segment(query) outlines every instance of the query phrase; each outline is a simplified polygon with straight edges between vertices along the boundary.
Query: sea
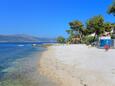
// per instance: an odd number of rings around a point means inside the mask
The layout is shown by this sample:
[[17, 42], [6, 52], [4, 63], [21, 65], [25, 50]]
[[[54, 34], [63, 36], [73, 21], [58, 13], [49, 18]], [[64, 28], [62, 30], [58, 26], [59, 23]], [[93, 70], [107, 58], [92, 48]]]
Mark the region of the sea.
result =
[[40, 59], [41, 53], [45, 51], [46, 49], [40, 45], [42, 45], [45, 43], [37, 43], [37, 45], [36, 46], [32, 46], [32, 43], [0, 43], [0, 86], [56, 86], [54, 82], [53, 82], [46, 77], [40, 74], [38, 70], [39, 70], [39, 66], [37, 65], [40, 63], [38, 63]]

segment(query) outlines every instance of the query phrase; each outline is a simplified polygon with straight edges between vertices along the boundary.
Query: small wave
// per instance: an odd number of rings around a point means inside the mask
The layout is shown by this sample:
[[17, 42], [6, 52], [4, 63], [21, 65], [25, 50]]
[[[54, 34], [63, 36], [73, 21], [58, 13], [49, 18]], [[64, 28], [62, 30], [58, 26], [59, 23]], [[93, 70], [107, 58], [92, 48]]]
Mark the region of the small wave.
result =
[[16, 46], [22, 47], [25, 45], [18, 45]]

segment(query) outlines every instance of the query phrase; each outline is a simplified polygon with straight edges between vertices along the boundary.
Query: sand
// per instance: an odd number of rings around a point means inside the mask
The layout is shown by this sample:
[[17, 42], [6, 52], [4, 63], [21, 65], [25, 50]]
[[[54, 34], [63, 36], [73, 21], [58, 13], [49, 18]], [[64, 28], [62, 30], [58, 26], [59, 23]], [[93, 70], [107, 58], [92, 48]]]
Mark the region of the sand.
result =
[[41, 74], [46, 76], [52, 80], [53, 82], [57, 83], [58, 86], [115, 86], [115, 51], [114, 49], [110, 49], [110, 50], [106, 52], [104, 49], [98, 49], [94, 47], [88, 47], [85, 45], [60, 45], [58, 46], [55, 45], [48, 47], [47, 51], [43, 52], [42, 54], [42, 58], [40, 59], [39, 66], [39, 70]]

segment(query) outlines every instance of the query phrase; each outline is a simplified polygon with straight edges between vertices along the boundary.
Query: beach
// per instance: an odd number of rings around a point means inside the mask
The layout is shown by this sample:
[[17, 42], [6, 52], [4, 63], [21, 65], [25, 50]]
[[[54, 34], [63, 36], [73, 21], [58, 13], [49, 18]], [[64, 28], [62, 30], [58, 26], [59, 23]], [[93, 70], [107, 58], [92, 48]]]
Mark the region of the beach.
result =
[[56, 86], [55, 83], [54, 83], [49, 79], [45, 76], [40, 74], [38, 70], [39, 69], [38, 66], [38, 61], [39, 61], [41, 57], [41, 53], [45, 51], [46, 50], [42, 47], [36, 46], [36, 47], [31, 46], [31, 44], [26, 44], [23, 46], [17, 46], [17, 44], [4, 44], [4, 47], [3, 44], [1, 44], [0, 47], [0, 67], [3, 67], [0, 70], [0, 86]]
[[115, 61], [115, 50], [113, 49], [108, 50], [110, 51], [105, 51], [104, 49], [100, 49], [93, 47], [87, 47], [89, 46], [78, 44], [80, 45], [55, 45], [48, 47], [46, 51], [42, 53], [41, 58], [39, 62], [39, 70], [42, 75], [46, 76], [54, 82], [57, 83], [58, 86], [115, 86]]

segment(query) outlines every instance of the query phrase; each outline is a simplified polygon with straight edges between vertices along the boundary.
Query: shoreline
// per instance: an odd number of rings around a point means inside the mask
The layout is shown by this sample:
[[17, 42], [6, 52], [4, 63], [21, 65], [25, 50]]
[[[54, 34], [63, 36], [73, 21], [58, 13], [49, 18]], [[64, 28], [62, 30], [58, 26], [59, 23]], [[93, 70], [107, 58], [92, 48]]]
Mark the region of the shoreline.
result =
[[5, 76], [3, 77], [5, 78], [0, 81], [0, 86], [4, 85], [5, 86], [54, 86], [55, 83], [54, 83], [49, 79], [45, 76], [41, 75], [38, 70], [39, 69], [38, 66], [38, 62], [41, 58], [41, 54], [47, 50], [43, 49], [43, 50], [38, 51], [40, 50], [34, 52], [31, 54], [26, 56], [26, 57], [19, 59], [17, 59], [17, 60], [13, 62], [11, 67], [5, 69], [4, 72], [6, 72]]
[[[53, 54], [50, 54], [55, 52], [53, 50], [50, 45], [48, 48], [47, 46], [47, 51], [43, 52], [41, 56], [42, 58], [40, 60], [39, 66], [40, 70], [39, 70], [42, 75], [46, 76], [54, 82], [57, 83], [57, 86], [75, 86], [75, 84], [78, 86], [80, 86], [80, 82], [81, 83], [83, 82], [78, 79], [75, 79], [74, 76], [70, 76], [68, 72], [64, 71], [67, 70], [70, 68], [71, 68], [71, 66], [61, 63], [59, 60], [54, 57], [54, 59], [51, 55]], [[67, 67], [69, 68], [66, 68]]]
[[[84, 45], [65, 45], [55, 46], [55, 45], [47, 48], [48, 50], [42, 53], [39, 65], [40, 69], [40, 73], [46, 76], [59, 85], [57, 86], [115, 86], [114, 79], [115, 81], [114, 73], [113, 73], [115, 66], [115, 64], [113, 63], [114, 55], [115, 57], [114, 50], [110, 50], [107, 52], [101, 49], [102, 50], [94, 48], [89, 48]], [[81, 49], [82, 51], [82, 52], [78, 50]], [[78, 52], [80, 53], [75, 53]], [[113, 70], [112, 68], [113, 66]], [[82, 50], [83, 49], [85, 50]]]

